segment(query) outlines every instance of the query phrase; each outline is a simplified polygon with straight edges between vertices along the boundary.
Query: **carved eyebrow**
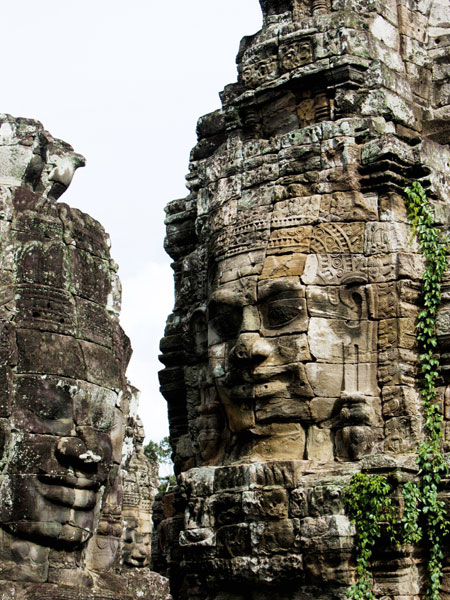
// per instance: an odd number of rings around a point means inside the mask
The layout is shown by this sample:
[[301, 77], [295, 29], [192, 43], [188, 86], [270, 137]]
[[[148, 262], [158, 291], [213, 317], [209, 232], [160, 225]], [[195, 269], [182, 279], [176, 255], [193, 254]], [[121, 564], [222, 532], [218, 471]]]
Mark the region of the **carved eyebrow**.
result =
[[208, 307], [214, 304], [218, 304], [234, 306], [243, 306], [245, 303], [243, 298], [240, 294], [230, 290], [226, 289], [220, 289], [213, 292], [208, 302]]
[[256, 303], [257, 289], [257, 281], [253, 278], [244, 278], [242, 281], [238, 280], [230, 285], [225, 284], [212, 292], [208, 304], [209, 305], [213, 303], [225, 305], [230, 305], [238, 307], [254, 304]]
[[260, 301], [265, 300], [272, 295], [277, 294], [283, 292], [296, 292], [299, 297], [303, 297], [303, 291], [300, 285], [297, 281], [287, 280], [287, 278], [281, 278], [268, 283], [264, 282], [264, 284], [259, 286], [258, 291], [258, 297]]

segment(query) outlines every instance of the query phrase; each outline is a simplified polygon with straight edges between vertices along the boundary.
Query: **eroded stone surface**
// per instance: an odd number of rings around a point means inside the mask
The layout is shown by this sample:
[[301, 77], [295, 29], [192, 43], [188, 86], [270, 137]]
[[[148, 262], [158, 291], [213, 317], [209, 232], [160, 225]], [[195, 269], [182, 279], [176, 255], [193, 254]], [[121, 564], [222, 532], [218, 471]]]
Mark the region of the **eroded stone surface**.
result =
[[[355, 576], [354, 532], [343, 512], [342, 489], [354, 471], [389, 472], [397, 470], [401, 479], [415, 477], [414, 451], [422, 437], [422, 417], [416, 382], [418, 359], [415, 332], [423, 262], [409, 228], [402, 192], [405, 182], [421, 178], [434, 205], [438, 224], [448, 228], [450, 168], [448, 79], [450, 10], [447, 1], [404, 0], [260, 0], [265, 20], [261, 32], [243, 39], [237, 59], [239, 80], [221, 92], [222, 109], [200, 118], [187, 181], [190, 195], [168, 204], [166, 249], [174, 260], [176, 300], [162, 343], [161, 388], [167, 400], [179, 487], [157, 505], [157, 564], [170, 576], [174, 597], [204, 600], [342, 598]], [[374, 563], [376, 597], [411, 599], [421, 596], [424, 564], [419, 551], [389, 549], [386, 543]], [[449, 296], [446, 281], [438, 328], [443, 358], [441, 394], [448, 419]]]
[[0, 120], [0, 548], [0, 588], [2, 600], [45, 598], [81, 600], [148, 598], [167, 598], [166, 580], [144, 568], [150, 561], [149, 539], [152, 501], [156, 484], [156, 470], [142, 454], [143, 433], [137, 414], [137, 392], [127, 381], [125, 373], [131, 353], [130, 342], [119, 325], [120, 289], [116, 266], [109, 254], [109, 238], [100, 224], [89, 216], [56, 201], [69, 185], [76, 169], [84, 164], [84, 158], [74, 153], [70, 146], [51, 137], [38, 122], [1, 115]]

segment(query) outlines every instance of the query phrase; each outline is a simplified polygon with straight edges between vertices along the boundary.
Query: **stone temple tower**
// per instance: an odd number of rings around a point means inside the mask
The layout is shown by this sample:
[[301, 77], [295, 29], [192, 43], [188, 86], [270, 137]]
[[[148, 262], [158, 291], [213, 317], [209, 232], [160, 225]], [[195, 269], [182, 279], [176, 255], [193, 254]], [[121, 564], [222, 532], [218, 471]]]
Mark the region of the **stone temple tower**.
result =
[[[410, 232], [403, 193], [404, 184], [418, 179], [427, 190], [439, 228], [449, 226], [450, 142], [450, 6], [447, 0], [260, 0], [264, 25], [259, 32], [242, 40], [237, 59], [239, 81], [224, 88], [221, 109], [200, 119], [187, 178], [189, 195], [168, 205], [166, 248], [173, 259], [176, 299], [162, 342], [161, 390], [167, 399], [178, 486], [164, 498], [164, 511], [157, 514], [158, 535], [153, 556], [157, 567], [170, 576], [174, 598], [194, 600], [294, 600], [343, 598], [355, 578], [355, 530], [345, 512], [342, 491], [354, 472], [395, 474], [399, 482], [417, 477], [416, 450], [425, 430], [417, 384], [418, 354], [415, 329], [424, 261]], [[381, 543], [372, 558], [373, 592], [377, 598], [416, 599], [425, 594], [425, 553], [420, 547], [401, 549]], [[444, 281], [438, 328], [442, 365], [439, 383], [447, 436], [450, 413], [449, 395], [450, 284]], [[445, 557], [441, 597], [450, 598], [450, 575]], [[443, 451], [450, 449], [445, 436]]]
[[86, 214], [59, 201], [76, 171], [86, 161], [68, 144], [51, 136], [38, 121], [0, 114], [0, 600], [162, 600], [168, 598], [167, 580], [146, 568], [150, 561], [151, 503], [157, 487], [156, 465], [149, 461], [142, 451], [143, 431], [137, 412], [138, 394], [125, 377], [131, 353], [130, 342], [120, 325], [121, 288], [116, 263], [111, 259], [109, 237], [99, 222]]

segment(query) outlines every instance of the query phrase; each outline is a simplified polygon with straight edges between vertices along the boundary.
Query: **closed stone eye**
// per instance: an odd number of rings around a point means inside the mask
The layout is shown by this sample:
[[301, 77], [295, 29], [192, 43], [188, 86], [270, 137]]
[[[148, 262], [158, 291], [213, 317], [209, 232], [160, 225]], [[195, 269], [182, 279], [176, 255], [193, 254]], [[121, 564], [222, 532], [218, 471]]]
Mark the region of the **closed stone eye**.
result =
[[279, 328], [287, 325], [301, 314], [301, 307], [298, 298], [284, 298], [271, 301], [267, 304], [265, 324], [267, 328]]
[[232, 338], [237, 336], [240, 330], [242, 322], [242, 309], [236, 306], [223, 304], [215, 304], [209, 308], [209, 314], [208, 323], [219, 337], [224, 340]]

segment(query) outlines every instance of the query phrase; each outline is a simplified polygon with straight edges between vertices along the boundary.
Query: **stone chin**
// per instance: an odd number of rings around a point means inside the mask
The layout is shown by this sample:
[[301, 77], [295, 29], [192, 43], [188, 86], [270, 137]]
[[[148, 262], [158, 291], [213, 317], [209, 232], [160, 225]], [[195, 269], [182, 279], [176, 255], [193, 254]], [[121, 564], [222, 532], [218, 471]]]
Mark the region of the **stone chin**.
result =
[[150, 563], [148, 556], [148, 551], [145, 555], [137, 554], [139, 555], [131, 554], [124, 554], [124, 562], [127, 566], [131, 567], [140, 568], [148, 566]]

